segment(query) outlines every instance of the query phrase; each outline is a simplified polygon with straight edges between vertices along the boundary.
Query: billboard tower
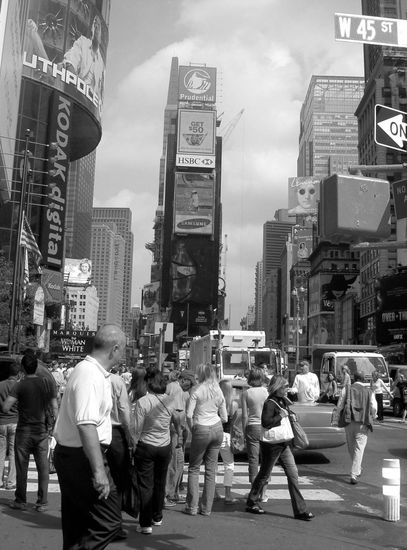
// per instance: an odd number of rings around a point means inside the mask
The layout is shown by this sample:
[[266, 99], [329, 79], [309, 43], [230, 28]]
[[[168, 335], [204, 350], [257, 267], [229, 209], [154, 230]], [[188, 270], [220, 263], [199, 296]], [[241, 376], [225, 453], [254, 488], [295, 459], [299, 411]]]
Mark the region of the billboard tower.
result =
[[174, 338], [189, 337], [206, 333], [211, 328], [217, 308], [218, 292], [219, 250], [221, 223], [220, 182], [221, 170], [221, 139], [216, 137], [216, 68], [202, 66], [180, 66], [178, 73], [178, 106], [173, 133], [168, 133], [166, 153], [165, 196], [163, 231], [163, 255], [162, 259], [160, 304], [168, 313], [168, 320], [174, 323]]

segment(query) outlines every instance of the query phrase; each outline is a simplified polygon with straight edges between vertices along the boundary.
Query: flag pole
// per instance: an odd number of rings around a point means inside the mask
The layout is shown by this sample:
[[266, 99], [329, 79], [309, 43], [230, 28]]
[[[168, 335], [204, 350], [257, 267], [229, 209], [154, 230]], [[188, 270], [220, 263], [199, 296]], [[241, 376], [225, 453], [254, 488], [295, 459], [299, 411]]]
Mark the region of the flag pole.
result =
[[14, 265], [11, 308], [9, 332], [9, 353], [19, 353], [19, 331], [15, 321], [20, 318], [20, 310], [22, 305], [21, 300], [21, 286], [22, 274], [21, 251], [21, 239], [22, 227], [24, 218], [27, 189], [28, 160], [29, 154], [28, 147], [31, 134], [30, 129], [26, 129], [24, 150], [22, 182], [19, 205], [19, 210], [18, 225]]

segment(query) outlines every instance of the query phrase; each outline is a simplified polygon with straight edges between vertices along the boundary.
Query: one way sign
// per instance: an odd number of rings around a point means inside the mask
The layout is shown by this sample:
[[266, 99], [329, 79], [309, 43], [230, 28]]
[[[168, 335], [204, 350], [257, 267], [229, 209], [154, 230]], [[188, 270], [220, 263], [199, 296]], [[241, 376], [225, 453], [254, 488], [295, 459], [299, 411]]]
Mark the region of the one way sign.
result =
[[407, 152], [407, 113], [378, 104], [375, 107], [375, 130], [374, 139], [377, 144], [400, 151]]

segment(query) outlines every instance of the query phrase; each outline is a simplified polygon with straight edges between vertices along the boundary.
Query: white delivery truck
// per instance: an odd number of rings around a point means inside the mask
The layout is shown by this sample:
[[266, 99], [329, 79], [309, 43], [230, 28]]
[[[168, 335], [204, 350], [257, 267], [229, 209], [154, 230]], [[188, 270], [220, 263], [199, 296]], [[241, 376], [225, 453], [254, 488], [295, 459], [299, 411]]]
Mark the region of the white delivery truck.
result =
[[250, 368], [264, 364], [273, 372], [281, 373], [284, 367], [280, 349], [265, 347], [265, 331], [225, 330], [220, 331], [212, 330], [206, 336], [194, 338], [190, 343], [189, 369], [194, 373], [199, 364], [210, 363], [217, 366], [219, 379], [226, 378], [243, 378]]
[[[342, 387], [342, 367], [346, 365], [349, 368], [351, 379], [356, 371], [363, 373], [365, 377], [365, 385], [370, 384], [373, 372], [376, 370], [388, 389], [390, 390], [390, 383], [388, 367], [383, 355], [378, 350], [375, 346], [351, 345], [317, 345], [313, 347], [312, 354], [312, 369], [319, 377], [322, 391], [326, 388], [328, 372], [334, 374], [340, 388]], [[383, 396], [383, 407], [390, 407], [390, 401], [387, 394]]]

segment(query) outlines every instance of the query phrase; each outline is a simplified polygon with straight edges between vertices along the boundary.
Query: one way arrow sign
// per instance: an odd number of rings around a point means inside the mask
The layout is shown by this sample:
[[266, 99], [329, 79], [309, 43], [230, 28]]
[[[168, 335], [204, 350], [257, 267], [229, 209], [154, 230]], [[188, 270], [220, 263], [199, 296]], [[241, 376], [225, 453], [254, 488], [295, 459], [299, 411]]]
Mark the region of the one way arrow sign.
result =
[[374, 139], [377, 144], [400, 151], [407, 152], [407, 113], [392, 108], [377, 104], [375, 107], [375, 132]]

